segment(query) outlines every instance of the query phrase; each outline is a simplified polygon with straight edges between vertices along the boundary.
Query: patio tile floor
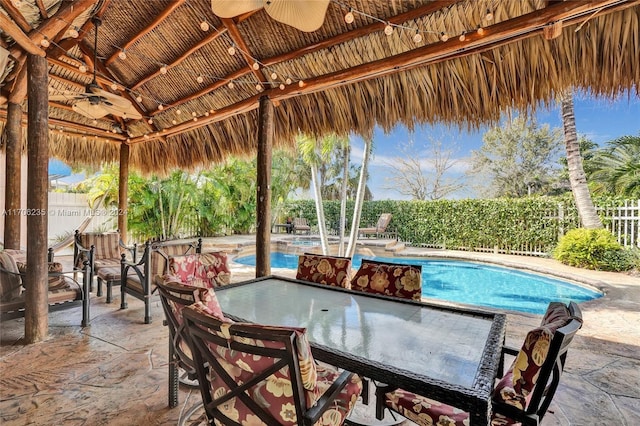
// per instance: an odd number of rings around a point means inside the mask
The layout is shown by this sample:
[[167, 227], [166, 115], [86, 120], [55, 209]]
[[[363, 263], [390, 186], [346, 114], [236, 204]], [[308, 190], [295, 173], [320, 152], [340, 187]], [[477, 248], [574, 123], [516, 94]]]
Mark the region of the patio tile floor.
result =
[[[143, 303], [130, 297], [128, 310], [119, 310], [119, 287], [114, 287], [114, 302], [106, 305], [105, 298], [93, 296], [91, 306], [91, 326], [80, 328], [81, 306], [54, 312], [49, 317], [50, 339], [34, 345], [23, 345], [24, 319], [16, 319], [3, 322], [0, 328], [0, 425], [162, 425], [176, 424], [181, 412], [200, 400], [199, 390], [181, 386], [179, 407], [168, 409], [167, 380], [168, 332], [162, 324], [163, 314], [159, 299], [156, 295], [152, 304], [153, 323], [143, 324]], [[408, 255], [427, 254], [442, 257], [463, 257], [495, 262], [545, 272], [553, 271], [567, 278], [573, 278], [602, 288], [607, 292], [603, 298], [581, 304], [585, 322], [570, 348], [566, 369], [557, 394], [544, 420], [543, 425], [640, 425], [640, 279], [626, 275], [582, 270], [561, 265], [552, 260], [501, 255], [406, 249]], [[507, 344], [519, 347], [527, 330], [539, 324], [540, 316], [508, 312]], [[253, 268], [232, 264], [233, 282], [253, 278]]]

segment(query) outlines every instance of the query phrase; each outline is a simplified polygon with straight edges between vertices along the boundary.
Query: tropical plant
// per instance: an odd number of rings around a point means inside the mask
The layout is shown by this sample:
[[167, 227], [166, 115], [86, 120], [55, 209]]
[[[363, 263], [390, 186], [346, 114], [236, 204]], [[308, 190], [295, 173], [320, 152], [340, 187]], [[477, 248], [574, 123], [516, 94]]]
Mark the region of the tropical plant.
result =
[[609, 142], [605, 148], [596, 152], [591, 162], [594, 169], [589, 177], [594, 180], [596, 193], [622, 196], [632, 198], [640, 198], [640, 136], [624, 136], [615, 140]]
[[561, 97], [561, 106], [563, 122], [564, 139], [567, 156], [567, 162], [569, 179], [571, 188], [583, 227], [591, 229], [596, 229], [604, 227], [597, 213], [591, 197], [584, 168], [575, 126], [575, 117], [573, 103], [573, 95], [571, 90], [566, 90]]
[[630, 251], [628, 252], [620, 245], [612, 234], [608, 230], [602, 229], [596, 229], [578, 228], [570, 231], [560, 239], [556, 248], [553, 253], [554, 258], [566, 264], [589, 269], [612, 270], [618, 271], [630, 269], [633, 265]]

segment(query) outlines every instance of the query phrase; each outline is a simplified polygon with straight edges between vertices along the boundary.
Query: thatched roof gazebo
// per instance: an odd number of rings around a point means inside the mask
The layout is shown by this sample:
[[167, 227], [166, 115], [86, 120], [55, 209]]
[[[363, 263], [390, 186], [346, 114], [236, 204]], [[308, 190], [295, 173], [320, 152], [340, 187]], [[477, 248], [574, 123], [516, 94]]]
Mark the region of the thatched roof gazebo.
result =
[[[0, 0], [0, 83], [0, 120], [7, 152], [7, 200], [17, 198], [9, 183], [22, 125], [37, 126], [48, 134], [48, 154], [72, 164], [93, 164], [121, 161], [121, 178], [130, 167], [145, 172], [167, 172], [175, 168], [187, 169], [222, 161], [228, 154], [258, 155], [258, 179], [264, 201], [258, 212], [258, 241], [268, 241], [268, 169], [272, 146], [291, 146], [300, 130], [315, 136], [331, 132], [370, 135], [376, 125], [390, 130], [394, 125], [443, 122], [472, 127], [498, 121], [501, 110], [532, 108], [551, 101], [564, 89], [574, 87], [605, 98], [640, 91], [640, 0], [432, 0], [380, 1], [358, 0], [261, 1], [183, 0], [130, 1], [114, 0]], [[48, 83], [48, 114], [44, 124], [26, 121], [27, 59], [45, 57]]]

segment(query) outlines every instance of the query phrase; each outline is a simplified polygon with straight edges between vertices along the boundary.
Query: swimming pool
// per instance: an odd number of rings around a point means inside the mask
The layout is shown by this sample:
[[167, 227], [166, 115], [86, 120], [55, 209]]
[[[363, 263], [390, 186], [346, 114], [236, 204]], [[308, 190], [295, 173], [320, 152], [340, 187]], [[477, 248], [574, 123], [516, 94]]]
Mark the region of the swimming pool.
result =
[[[372, 257], [366, 256], [365, 258], [388, 262], [407, 264], [422, 264], [422, 297], [501, 309], [540, 314], [544, 313], [549, 302], [556, 301], [567, 303], [571, 300], [577, 303], [602, 297], [602, 293], [564, 281], [508, 268], [462, 261], [446, 260]], [[271, 267], [278, 268], [297, 269], [298, 255], [279, 252], [271, 252]], [[255, 254], [234, 259], [237, 263], [255, 266]], [[363, 256], [355, 255], [352, 264], [354, 269], [359, 268]]]

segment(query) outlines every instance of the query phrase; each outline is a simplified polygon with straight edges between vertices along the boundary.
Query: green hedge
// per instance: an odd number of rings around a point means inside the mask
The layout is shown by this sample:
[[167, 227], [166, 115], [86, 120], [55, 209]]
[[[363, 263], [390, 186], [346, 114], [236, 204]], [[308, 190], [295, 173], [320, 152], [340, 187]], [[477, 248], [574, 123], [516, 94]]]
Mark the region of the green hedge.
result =
[[[419, 201], [397, 201], [389, 200], [364, 202], [361, 216], [360, 227], [373, 226], [381, 213], [386, 212], [392, 213], [393, 217], [390, 227], [398, 232], [399, 239], [414, 246], [428, 246], [467, 250], [497, 250], [501, 252], [521, 252], [547, 254], [557, 245], [559, 235], [577, 226], [578, 220], [576, 210], [571, 197], [532, 197], [513, 199], [482, 199]], [[298, 200], [287, 204], [285, 209], [289, 215], [305, 217], [313, 225], [318, 225], [314, 200]], [[330, 229], [336, 228], [339, 221], [340, 201], [326, 201], [324, 205], [326, 221]], [[347, 218], [352, 217], [354, 202], [347, 202]], [[562, 214], [559, 213], [559, 205], [562, 205]], [[347, 228], [351, 226], [349, 218]]]

